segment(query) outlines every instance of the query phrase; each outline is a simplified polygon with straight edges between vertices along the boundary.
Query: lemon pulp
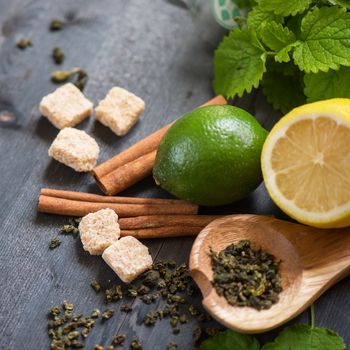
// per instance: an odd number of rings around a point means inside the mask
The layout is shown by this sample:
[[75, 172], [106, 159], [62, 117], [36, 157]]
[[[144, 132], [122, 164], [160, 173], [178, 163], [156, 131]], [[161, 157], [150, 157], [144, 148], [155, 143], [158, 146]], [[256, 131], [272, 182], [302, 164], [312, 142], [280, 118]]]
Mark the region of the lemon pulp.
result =
[[303, 223], [318, 227], [342, 227], [350, 225], [350, 179], [348, 175], [350, 171], [350, 100], [344, 99], [332, 99], [299, 107], [290, 112], [275, 125], [267, 139], [262, 151], [262, 169], [267, 190], [277, 205], [290, 216]]

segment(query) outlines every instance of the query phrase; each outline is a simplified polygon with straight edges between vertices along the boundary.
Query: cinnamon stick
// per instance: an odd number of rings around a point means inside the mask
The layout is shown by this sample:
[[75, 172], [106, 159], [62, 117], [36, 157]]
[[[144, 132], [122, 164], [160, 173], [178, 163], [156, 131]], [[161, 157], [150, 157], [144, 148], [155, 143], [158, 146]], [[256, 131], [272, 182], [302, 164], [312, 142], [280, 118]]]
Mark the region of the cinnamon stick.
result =
[[125, 189], [140, 181], [150, 175], [151, 175], [156, 156], [156, 150], [154, 150], [142, 156], [123, 165], [119, 168], [105, 175], [101, 178], [95, 177], [96, 180], [100, 188], [108, 195], [119, 193]]
[[173, 199], [145, 198], [113, 196], [107, 196], [81, 192], [61, 190], [45, 188], [40, 190], [40, 195], [59, 198], [68, 199], [79, 201], [89, 202], [112, 203], [135, 204], [157, 204], [161, 205], [170, 204], [178, 204], [182, 203], [188, 205], [193, 208], [198, 206], [183, 200]]
[[[174, 122], [173, 122], [153, 133], [124, 151], [118, 154], [109, 160], [99, 165], [92, 170], [92, 173], [101, 189], [108, 195], [113, 195], [122, 191], [151, 174], [155, 159], [156, 151], [161, 140], [167, 131]], [[210, 105], [228, 104], [223, 96], [217, 96], [201, 106]]]
[[139, 239], [167, 238], [172, 237], [190, 236], [194, 236], [198, 235], [203, 228], [203, 226], [171, 226], [167, 227], [148, 228], [144, 229], [126, 230], [121, 230], [121, 237], [128, 236], [132, 236]]
[[130, 162], [142, 156], [155, 150], [158, 146], [162, 138], [166, 132], [174, 122], [172, 122], [133, 145], [110, 159], [92, 169], [92, 173], [96, 179], [100, 179], [113, 171]]
[[[198, 206], [188, 202], [177, 200], [142, 198], [118, 197], [107, 197], [78, 192], [62, 191], [44, 189], [39, 197], [38, 210], [40, 212], [60, 215], [75, 216], [84, 216], [91, 212], [95, 212], [101, 209], [109, 208], [115, 211], [119, 217], [128, 217], [150, 215], [173, 214], [171, 215], [186, 214], [196, 214], [198, 210]], [[101, 197], [105, 198], [104, 201]]]
[[219, 215], [157, 215], [153, 216], [142, 216], [126, 218], [122, 218], [118, 220], [121, 230], [130, 230], [151, 228], [168, 227], [173, 227], [177, 226], [179, 231], [185, 227], [204, 227], [214, 220], [223, 216]]

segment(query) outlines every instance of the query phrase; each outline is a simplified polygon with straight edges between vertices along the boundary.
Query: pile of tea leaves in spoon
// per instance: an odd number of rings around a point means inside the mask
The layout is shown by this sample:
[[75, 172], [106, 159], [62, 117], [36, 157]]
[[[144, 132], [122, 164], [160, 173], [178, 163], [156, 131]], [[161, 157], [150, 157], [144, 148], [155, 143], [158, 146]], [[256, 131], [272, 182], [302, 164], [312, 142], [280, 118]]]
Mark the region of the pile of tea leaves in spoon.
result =
[[231, 244], [221, 251], [217, 253], [211, 250], [210, 254], [213, 273], [213, 279], [212, 283], [216, 291], [220, 296], [224, 296], [229, 304], [237, 306], [247, 306], [252, 307], [258, 310], [269, 308], [279, 300], [279, 294], [282, 290], [280, 273], [279, 271], [280, 263], [275, 257], [260, 249], [254, 251], [249, 240], [242, 240], [235, 244]]

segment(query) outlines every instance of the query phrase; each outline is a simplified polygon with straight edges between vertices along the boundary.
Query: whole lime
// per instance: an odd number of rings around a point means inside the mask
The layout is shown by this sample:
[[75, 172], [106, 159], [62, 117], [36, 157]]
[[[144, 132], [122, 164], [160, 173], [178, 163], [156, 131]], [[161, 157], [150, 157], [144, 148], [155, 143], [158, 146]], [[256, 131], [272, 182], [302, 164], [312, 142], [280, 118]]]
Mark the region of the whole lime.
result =
[[248, 112], [233, 106], [207, 106], [195, 110], [183, 116], [170, 128], [163, 138], [159, 146], [153, 171], [153, 175], [157, 184], [177, 197], [202, 205], [211, 206], [224, 205], [238, 200], [244, 197], [257, 187], [262, 180], [262, 176], [260, 164], [260, 157], [263, 144], [268, 133]]

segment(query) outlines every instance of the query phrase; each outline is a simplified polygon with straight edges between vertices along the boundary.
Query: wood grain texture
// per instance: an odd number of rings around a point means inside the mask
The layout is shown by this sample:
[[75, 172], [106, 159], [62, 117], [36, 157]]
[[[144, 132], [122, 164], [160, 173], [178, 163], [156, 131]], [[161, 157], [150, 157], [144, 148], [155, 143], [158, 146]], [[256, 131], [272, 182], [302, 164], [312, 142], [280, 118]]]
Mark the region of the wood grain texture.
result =
[[[50, 61], [51, 49], [59, 45], [67, 55], [62, 68], [81, 67], [89, 72], [90, 78], [85, 91], [87, 97], [96, 104], [112, 86], [119, 85], [134, 92], [146, 101], [146, 111], [127, 136], [120, 138], [91, 118], [78, 126], [93, 136], [101, 147], [101, 163], [213, 96], [210, 82], [212, 78], [212, 56], [216, 42], [206, 42], [202, 29], [194, 23], [185, 8], [174, 5], [177, 1], [155, 0], [74, 0], [47, 1], [43, 0], [0, 0], [0, 112], [11, 116], [0, 127], [0, 221], [0, 348], [21, 349], [49, 349], [49, 339], [46, 332], [47, 310], [67, 298], [76, 305], [78, 311], [89, 313], [94, 307], [105, 308], [103, 296], [97, 295], [89, 286], [90, 279], [97, 278], [107, 286], [119, 280], [100, 258], [91, 256], [84, 252], [79, 241], [72, 237], [60, 236], [62, 243], [56, 250], [48, 251], [49, 240], [58, 234], [60, 226], [65, 222], [64, 218], [36, 213], [37, 197], [41, 187], [49, 187], [102, 194], [89, 175], [76, 173], [49, 158], [46, 151], [58, 132], [46, 119], [40, 117], [37, 106], [42, 97], [55, 89], [49, 78], [52, 71], [58, 68]], [[118, 313], [102, 327], [96, 326], [88, 339], [86, 348], [91, 349], [95, 343], [107, 344], [117, 332], [125, 332], [129, 339], [136, 335], [143, 339], [145, 350], [164, 350], [168, 341], [175, 340], [179, 345], [179, 350], [190, 349], [194, 324], [188, 324], [178, 336], [172, 336], [168, 322], [160, 323], [157, 327], [147, 328], [141, 325], [142, 316], [148, 307], [137, 301], [132, 314]], [[348, 295], [350, 280], [346, 279], [330, 290], [316, 303], [316, 321], [318, 325], [327, 326], [338, 331], [350, 345], [350, 301]], [[250, 197], [231, 206], [212, 209], [201, 208], [202, 213], [212, 214], [252, 213], [271, 214], [283, 217], [268, 197], [261, 185]], [[175, 258], [178, 262], [187, 261], [193, 238], [146, 241], [154, 259]], [[271, 127], [277, 115], [272, 112], [259, 92], [254, 92], [249, 98], [245, 97], [236, 103], [252, 112], [267, 128]], [[123, 195], [144, 197], [167, 198], [167, 194], [156, 186], [150, 177], [126, 191]], [[69, 25], [60, 32], [51, 33], [47, 30], [50, 20], [59, 17], [67, 18]], [[23, 36], [32, 38], [33, 46], [24, 51], [18, 50], [14, 43]], [[277, 331], [259, 336], [262, 342], [271, 339]], [[305, 313], [294, 321], [308, 321]], [[201, 299], [199, 295], [196, 301], [199, 307]]]
[[[193, 277], [201, 289], [203, 296], [203, 304], [213, 317], [228, 327], [244, 333], [261, 333], [273, 329], [298, 315], [313, 303], [316, 299], [337, 282], [348, 275], [350, 271], [350, 228], [342, 229], [320, 229], [276, 219], [270, 216], [254, 215], [230, 215], [211, 222], [198, 236], [193, 245], [190, 256], [190, 269]], [[219, 252], [232, 243], [236, 243], [241, 240], [249, 240], [255, 249], [261, 248], [274, 256], [281, 262], [280, 269], [283, 291], [279, 294], [280, 300], [269, 309], [259, 311], [248, 307], [242, 308], [229, 305], [226, 300], [218, 295], [211, 283], [213, 276], [210, 259], [210, 251]]]

